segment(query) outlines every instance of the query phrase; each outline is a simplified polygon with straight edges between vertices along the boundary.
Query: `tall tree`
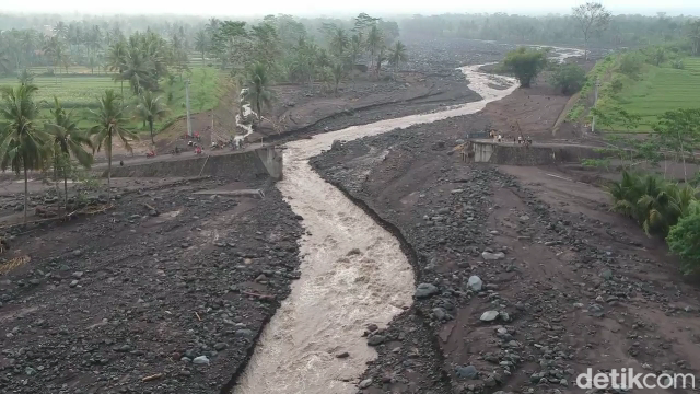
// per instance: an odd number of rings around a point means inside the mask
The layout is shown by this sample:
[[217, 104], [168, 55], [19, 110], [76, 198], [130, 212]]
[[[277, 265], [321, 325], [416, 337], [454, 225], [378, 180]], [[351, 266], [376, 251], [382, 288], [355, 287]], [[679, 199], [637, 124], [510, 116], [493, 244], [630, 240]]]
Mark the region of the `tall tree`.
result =
[[338, 87], [340, 82], [345, 75], [346, 73], [346, 69], [344, 65], [340, 60], [336, 60], [332, 65], [331, 70], [333, 75], [333, 79], [335, 83], [335, 94], [337, 95], [338, 91]]
[[124, 80], [122, 77], [125, 67], [127, 55], [127, 46], [126, 41], [122, 40], [117, 41], [109, 48], [107, 58], [108, 69], [111, 71], [117, 71], [117, 75], [115, 78], [120, 81], [121, 87], [121, 91], [122, 97], [124, 92], [123, 88]]
[[331, 49], [331, 53], [339, 58], [343, 57], [345, 49], [349, 46], [349, 39], [344, 29], [340, 27], [336, 27], [331, 37], [330, 43]]
[[370, 51], [371, 61], [374, 66], [374, 72], [377, 73], [380, 66], [379, 64], [374, 64], [375, 60], [377, 55], [381, 50], [384, 45], [383, 36], [381, 31], [375, 22], [371, 27], [368, 34], [366, 44], [368, 50]]
[[201, 55], [202, 63], [203, 67], [206, 66], [205, 59], [205, 54], [209, 46], [209, 37], [204, 29], [197, 32], [195, 39], [195, 48]]
[[690, 41], [691, 45], [691, 55], [696, 56], [700, 56], [700, 20], [689, 23], [687, 29], [688, 31], [688, 37]]
[[395, 71], [399, 71], [399, 67], [400, 63], [408, 59], [406, 51], [406, 46], [399, 41], [392, 47], [389, 57], [389, 62], [395, 67]]
[[41, 169], [44, 162], [44, 147], [48, 138], [44, 132], [36, 128], [35, 121], [39, 111], [34, 99], [34, 94], [38, 90], [36, 86], [31, 84], [21, 84], [17, 89], [5, 88], [2, 95], [3, 99], [0, 109], [0, 118], [7, 122], [2, 131], [0, 146], [0, 167], [3, 171], [9, 168], [17, 174], [24, 173], [24, 224], [27, 220], [27, 202], [28, 198], [27, 177], [27, 171]]
[[529, 88], [532, 80], [547, 66], [547, 51], [534, 49], [529, 49], [525, 47], [521, 47], [508, 53], [503, 61], [503, 65], [505, 69], [513, 73], [520, 82], [522, 88]]
[[269, 107], [271, 105], [272, 93], [269, 89], [270, 82], [267, 70], [264, 64], [260, 63], [256, 63], [250, 71], [248, 82], [248, 95], [255, 104], [256, 113], [259, 120], [262, 114], [261, 111], [263, 106]]
[[145, 91], [140, 95], [139, 103], [136, 109], [136, 116], [144, 121], [148, 122], [152, 143], [156, 143], [154, 141], [153, 125], [155, 119], [163, 119], [169, 112], [166, 106], [162, 102], [162, 96], [156, 96], [150, 91]]
[[668, 111], [659, 118], [658, 124], [654, 126], [654, 132], [658, 138], [667, 148], [671, 149], [681, 155], [684, 167], [684, 179], [687, 184], [687, 178], [686, 155], [691, 154], [697, 148], [700, 143], [700, 108], [694, 109], [678, 109], [674, 111]]
[[109, 201], [111, 171], [113, 144], [115, 138], [121, 140], [126, 150], [130, 152], [132, 149], [129, 143], [137, 139], [137, 134], [133, 131], [125, 128], [129, 121], [125, 107], [121, 101], [121, 97], [117, 95], [114, 91], [110, 89], [99, 99], [97, 110], [91, 111], [92, 119], [96, 124], [90, 132], [93, 143], [93, 149], [99, 151], [104, 147], [108, 162], [107, 182], [108, 196]]
[[610, 14], [601, 3], [593, 2], [588, 2], [572, 9], [572, 17], [577, 21], [584, 38], [584, 58], [587, 59], [588, 42], [591, 36], [596, 33], [606, 29], [610, 21]]
[[157, 80], [153, 74], [154, 70], [154, 65], [145, 52], [139, 44], [130, 44], [128, 48], [120, 79], [125, 80], [129, 82], [134, 94], [139, 94], [143, 89], [154, 90], [156, 87]]
[[84, 149], [85, 146], [92, 147], [92, 143], [87, 134], [83, 131], [78, 129], [76, 124], [72, 120], [70, 114], [66, 113], [60, 104], [57, 97], [54, 97], [55, 107], [52, 111], [54, 116], [53, 123], [46, 124], [46, 130], [53, 141], [54, 165], [56, 172], [60, 164], [62, 168], [62, 173], [64, 180], [65, 204], [65, 214], [68, 215], [68, 192], [67, 181], [71, 166], [71, 158], [76, 159], [80, 164], [86, 168], [90, 168], [93, 161], [93, 155]]
[[51, 57], [53, 61], [55, 67], [57, 67], [59, 72], [61, 65], [65, 65], [67, 73], [68, 67], [67, 57], [65, 53], [63, 43], [60, 41], [58, 36], [54, 36], [49, 38], [44, 47], [44, 51], [45, 55]]

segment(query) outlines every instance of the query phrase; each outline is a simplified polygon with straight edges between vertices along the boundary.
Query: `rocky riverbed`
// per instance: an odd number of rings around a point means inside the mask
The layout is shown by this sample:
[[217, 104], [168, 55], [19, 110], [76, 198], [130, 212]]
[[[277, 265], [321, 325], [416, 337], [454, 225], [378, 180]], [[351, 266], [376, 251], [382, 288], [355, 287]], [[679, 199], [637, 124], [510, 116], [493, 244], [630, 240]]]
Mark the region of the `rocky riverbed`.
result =
[[368, 344], [379, 352], [358, 384], [365, 393], [576, 392], [575, 380], [588, 367], [598, 370], [633, 368], [643, 373], [668, 371], [698, 373], [700, 358], [693, 349], [700, 333], [698, 290], [684, 283], [659, 245], [624, 220], [607, 211], [606, 195], [592, 186], [535, 173], [537, 168], [499, 168], [462, 162], [452, 149], [467, 132], [480, 130], [488, 120], [481, 114], [439, 121], [336, 145], [311, 161], [315, 171], [395, 229], [412, 248], [417, 282], [412, 309], [396, 318], [386, 329], [369, 334]]
[[[114, 208], [97, 215], [61, 224], [36, 225], [14, 236], [2, 257], [0, 283], [0, 392], [14, 393], [219, 393], [244, 369], [260, 331], [290, 291], [290, 283], [300, 276], [297, 240], [301, 234], [299, 222], [274, 185], [250, 182], [244, 185], [228, 180], [202, 179], [165, 182], [144, 180], [136, 187], [114, 189], [112, 194]], [[226, 191], [242, 187], [260, 187], [263, 195], [245, 197], [229, 195]]]

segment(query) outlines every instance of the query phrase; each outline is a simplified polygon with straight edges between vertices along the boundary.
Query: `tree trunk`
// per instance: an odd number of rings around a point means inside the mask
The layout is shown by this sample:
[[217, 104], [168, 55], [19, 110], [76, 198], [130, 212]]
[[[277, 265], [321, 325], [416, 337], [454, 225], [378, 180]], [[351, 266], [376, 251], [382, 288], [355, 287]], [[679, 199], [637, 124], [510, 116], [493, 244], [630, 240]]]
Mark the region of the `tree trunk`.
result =
[[68, 211], [68, 197], [67, 178], [67, 172], [64, 168], [64, 181], [65, 203], [65, 216], [67, 219]]
[[27, 222], [27, 215], [28, 195], [28, 184], [26, 162], [26, 155], [24, 155], [24, 186], [24, 226], [26, 226]]
[[258, 125], [260, 122], [261, 115], [260, 104], [260, 98], [258, 97], [256, 97], [256, 105], [257, 113]]
[[109, 204], [110, 198], [110, 190], [111, 192], [110, 185], [111, 170], [112, 158], [112, 137], [111, 130], [108, 136], [108, 150], [109, 148], [108, 155], [108, 163], [107, 184], [107, 204]]
[[687, 177], [687, 171], [686, 162], [685, 153], [683, 149], [683, 144], [681, 141], [681, 152], [683, 160], [684, 174], [684, 181], [687, 185], [688, 180]]
[[150, 116], [148, 120], [149, 122], [149, 126], [151, 139], [153, 144], [156, 142], [154, 142], [153, 125], [153, 118], [151, 117]]

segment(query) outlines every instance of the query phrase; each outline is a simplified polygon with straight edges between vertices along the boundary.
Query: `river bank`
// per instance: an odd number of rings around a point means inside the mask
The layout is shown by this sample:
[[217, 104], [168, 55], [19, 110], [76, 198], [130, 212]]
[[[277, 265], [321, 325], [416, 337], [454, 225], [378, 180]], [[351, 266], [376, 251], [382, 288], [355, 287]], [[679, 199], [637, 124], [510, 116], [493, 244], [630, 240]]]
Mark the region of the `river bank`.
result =
[[503, 167], [464, 163], [452, 149], [467, 132], [479, 130], [488, 119], [481, 113], [439, 121], [340, 144], [311, 160], [313, 168], [325, 179], [397, 229], [415, 252], [417, 281], [412, 309], [396, 318], [381, 334], [385, 340], [375, 347], [379, 355], [359, 380], [363, 393], [413, 393], [578, 392], [574, 382], [582, 372], [626, 368], [649, 372], [699, 373], [700, 359], [693, 351], [696, 336], [700, 333], [698, 287], [687, 284], [667, 256], [662, 243], [655, 242], [608, 210], [606, 192], [590, 185], [576, 183], [553, 168]]
[[[112, 208], [64, 223], [56, 222], [40, 223], [6, 236], [0, 267], [0, 392], [6, 393], [218, 393], [243, 371], [263, 327], [289, 293], [291, 282], [300, 276], [299, 240], [302, 231], [299, 221], [274, 185], [245, 178], [245, 183], [224, 179], [177, 179], [113, 178]], [[95, 210], [108, 201], [106, 195], [96, 192], [86, 197]], [[234, 195], [230, 191], [245, 188], [261, 188], [262, 195]], [[29, 201], [43, 205], [49, 197], [43, 192], [33, 192]], [[2, 205], [21, 199], [22, 195], [1, 195]], [[77, 185], [70, 185], [71, 196], [78, 195]]]

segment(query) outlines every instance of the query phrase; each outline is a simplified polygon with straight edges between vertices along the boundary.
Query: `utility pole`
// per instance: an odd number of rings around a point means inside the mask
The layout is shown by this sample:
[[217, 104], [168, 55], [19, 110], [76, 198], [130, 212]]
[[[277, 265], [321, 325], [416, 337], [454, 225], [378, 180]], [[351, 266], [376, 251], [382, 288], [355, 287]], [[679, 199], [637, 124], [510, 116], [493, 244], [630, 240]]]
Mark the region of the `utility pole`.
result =
[[189, 99], [189, 85], [190, 81], [188, 78], [185, 82], [186, 104], [186, 110], [187, 130], [187, 134], [188, 138], [193, 136], [191, 128], [190, 112]]
[[[596, 80], [595, 85], [595, 93], [594, 104], [593, 108], [596, 108], [597, 106], [598, 94], [599, 82], [600, 81]], [[595, 130], [595, 123], [596, 117], [594, 112], [592, 120], [592, 131], [594, 134]]]

